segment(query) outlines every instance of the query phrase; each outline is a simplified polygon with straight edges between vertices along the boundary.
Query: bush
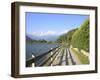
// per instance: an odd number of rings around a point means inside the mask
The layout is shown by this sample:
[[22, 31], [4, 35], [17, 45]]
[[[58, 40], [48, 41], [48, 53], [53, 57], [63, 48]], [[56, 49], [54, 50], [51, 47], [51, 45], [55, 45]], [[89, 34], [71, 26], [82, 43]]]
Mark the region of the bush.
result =
[[73, 47], [77, 48], [82, 49], [89, 52], [89, 19], [87, 19], [75, 33], [73, 34], [71, 43]]
[[58, 38], [57, 42], [64, 43], [66, 43], [69, 47], [72, 39], [72, 36], [77, 29], [72, 29], [74, 30], [70, 30], [69, 32], [62, 35]]

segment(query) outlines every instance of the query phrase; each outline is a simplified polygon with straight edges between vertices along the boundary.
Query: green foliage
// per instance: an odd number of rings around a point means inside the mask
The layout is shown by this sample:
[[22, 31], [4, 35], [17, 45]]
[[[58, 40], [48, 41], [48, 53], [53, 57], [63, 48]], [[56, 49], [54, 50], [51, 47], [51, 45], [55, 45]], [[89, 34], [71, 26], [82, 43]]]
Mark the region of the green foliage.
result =
[[84, 51], [89, 51], [89, 19], [87, 19], [81, 26], [73, 35], [72, 38], [72, 43], [71, 41], [72, 46], [76, 48], [86, 50]]
[[72, 36], [77, 29], [72, 29], [74, 30], [70, 30], [69, 32], [62, 35], [58, 38], [57, 42], [62, 43], [66, 44], [64, 43], [66, 43], [68, 47], [69, 46], [71, 42]]
[[43, 39], [41, 40], [37, 40], [37, 42], [46, 43], [47, 41]]
[[80, 52], [75, 50], [72, 48], [71, 47], [72, 50], [77, 56], [82, 64], [89, 64], [89, 58], [90, 57], [86, 56]]
[[43, 39], [44, 40], [35, 40], [31, 39], [33, 40], [26, 40], [27, 43], [47, 43], [47, 41]]
[[71, 30], [67, 33], [60, 36], [57, 41], [58, 43], [67, 44], [67, 46], [70, 46], [71, 45], [76, 48], [81, 49], [82, 49], [89, 52], [89, 19], [88, 19], [84, 22], [83, 23], [80, 27], [79, 29], [75, 29]]
[[51, 41], [47, 41], [48, 44], [53, 44], [57, 42]]

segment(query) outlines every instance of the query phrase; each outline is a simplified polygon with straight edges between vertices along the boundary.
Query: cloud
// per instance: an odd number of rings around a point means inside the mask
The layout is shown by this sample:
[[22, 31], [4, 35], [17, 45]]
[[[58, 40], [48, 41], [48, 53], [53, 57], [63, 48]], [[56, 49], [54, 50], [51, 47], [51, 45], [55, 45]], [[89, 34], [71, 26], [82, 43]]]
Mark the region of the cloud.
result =
[[66, 30], [62, 32], [60, 32], [60, 35], [68, 32], [70, 30]]
[[32, 35], [39, 36], [43, 36], [52, 35], [56, 35], [56, 32], [52, 31], [48, 31], [46, 32], [33, 32]]
[[58, 32], [53, 31], [41, 32], [33, 32], [32, 35], [37, 36], [44, 36], [53, 35], [57, 35], [55, 36], [63, 34], [68, 32], [68, 30], [64, 30], [66, 31]]

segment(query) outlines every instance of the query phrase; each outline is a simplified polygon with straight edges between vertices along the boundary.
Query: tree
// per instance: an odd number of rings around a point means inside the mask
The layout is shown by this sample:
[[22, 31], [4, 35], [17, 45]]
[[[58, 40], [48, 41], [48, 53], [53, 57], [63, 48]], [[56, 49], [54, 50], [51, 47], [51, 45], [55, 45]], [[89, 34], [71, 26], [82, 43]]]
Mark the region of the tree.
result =
[[89, 19], [87, 19], [81, 26], [73, 35], [72, 38], [72, 43], [71, 41], [72, 46], [76, 48], [86, 50], [84, 51], [89, 51]]
[[77, 29], [72, 29], [74, 30], [71, 30], [68, 32], [62, 35], [58, 38], [57, 42], [61, 43], [65, 43], [69, 46], [70, 46], [72, 38], [72, 36]]

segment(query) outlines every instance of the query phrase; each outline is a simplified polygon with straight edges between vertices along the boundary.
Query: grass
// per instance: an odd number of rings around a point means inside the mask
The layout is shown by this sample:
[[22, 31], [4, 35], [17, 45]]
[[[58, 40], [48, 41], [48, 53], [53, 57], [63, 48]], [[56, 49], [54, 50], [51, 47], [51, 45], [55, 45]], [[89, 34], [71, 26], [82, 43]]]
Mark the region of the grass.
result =
[[77, 51], [72, 48], [72, 50], [77, 56], [82, 64], [89, 64], [89, 60], [88, 56], [86, 56], [82, 53], [78, 51]]

